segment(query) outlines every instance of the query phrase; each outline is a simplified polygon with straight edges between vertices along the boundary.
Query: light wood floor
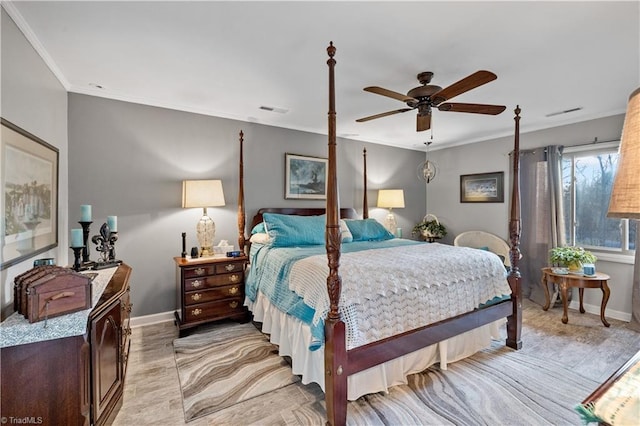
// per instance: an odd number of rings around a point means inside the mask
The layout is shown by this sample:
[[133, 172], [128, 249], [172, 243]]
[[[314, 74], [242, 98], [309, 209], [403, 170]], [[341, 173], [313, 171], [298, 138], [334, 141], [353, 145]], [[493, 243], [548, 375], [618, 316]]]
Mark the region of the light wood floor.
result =
[[[563, 363], [569, 369], [600, 382], [605, 380], [628, 359], [640, 349], [640, 334], [626, 328], [626, 323], [610, 319], [611, 327], [605, 329], [598, 316], [570, 310], [568, 324], [561, 324], [562, 307], [555, 307], [546, 312], [538, 305], [525, 300], [523, 314], [522, 350], [530, 355]], [[172, 322], [133, 328], [131, 349], [124, 391], [124, 403], [113, 425], [184, 425], [183, 409], [177, 372], [174, 359], [172, 342], [177, 336], [177, 331]], [[295, 418], [290, 414], [293, 408], [322, 398], [322, 393], [316, 384], [308, 385], [290, 385], [276, 392], [246, 401], [216, 414], [192, 421], [188, 426], [217, 425], [225, 424], [234, 425], [297, 425]], [[588, 395], [576, 395], [577, 404]]]

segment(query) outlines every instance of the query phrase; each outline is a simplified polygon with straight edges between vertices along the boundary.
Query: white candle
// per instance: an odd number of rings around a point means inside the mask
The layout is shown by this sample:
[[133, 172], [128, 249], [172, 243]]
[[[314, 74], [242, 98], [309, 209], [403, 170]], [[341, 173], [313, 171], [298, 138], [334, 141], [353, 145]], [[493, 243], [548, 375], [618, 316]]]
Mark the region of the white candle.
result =
[[107, 219], [107, 224], [111, 232], [117, 232], [117, 216], [108, 216]]
[[71, 232], [71, 247], [82, 247], [84, 246], [83, 239], [83, 230], [81, 229], [72, 229]]
[[81, 221], [84, 222], [90, 222], [92, 219], [92, 206], [90, 205], [81, 205]]

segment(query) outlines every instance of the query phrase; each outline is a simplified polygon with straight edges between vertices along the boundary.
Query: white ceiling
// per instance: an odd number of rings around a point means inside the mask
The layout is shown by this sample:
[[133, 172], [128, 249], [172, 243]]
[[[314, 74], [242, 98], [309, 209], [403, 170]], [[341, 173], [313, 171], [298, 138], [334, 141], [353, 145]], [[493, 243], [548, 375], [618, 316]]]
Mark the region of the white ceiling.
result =
[[[4, 1], [5, 8], [69, 91], [323, 134], [327, 134], [328, 80], [326, 48], [331, 40], [336, 46], [337, 136], [376, 143], [420, 149], [431, 136], [430, 132], [415, 132], [416, 110], [358, 124], [354, 119], [404, 107], [403, 102], [362, 91], [365, 86], [375, 85], [403, 93], [418, 85], [416, 74], [425, 70], [436, 73], [431, 83], [444, 87], [482, 68], [496, 73], [499, 79], [451, 99], [455, 102], [505, 104], [508, 109], [499, 116], [433, 111], [433, 149], [508, 135], [513, 133], [513, 110], [518, 103], [522, 109], [521, 128], [523, 132], [623, 113], [630, 93], [640, 85], [640, 1], [613, 2], [430, 2], [242, 2], [187, 1], [169, 2]], [[261, 110], [261, 105], [288, 110], [283, 114]], [[545, 115], [578, 107], [583, 110], [549, 117]]]

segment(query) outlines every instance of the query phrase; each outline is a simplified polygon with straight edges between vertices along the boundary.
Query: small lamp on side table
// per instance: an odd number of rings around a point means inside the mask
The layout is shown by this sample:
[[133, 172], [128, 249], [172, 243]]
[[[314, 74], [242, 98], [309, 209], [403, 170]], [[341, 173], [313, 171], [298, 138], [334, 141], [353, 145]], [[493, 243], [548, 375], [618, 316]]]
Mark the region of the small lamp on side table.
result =
[[223, 190], [221, 180], [183, 180], [182, 205], [183, 208], [203, 208], [203, 215], [199, 221], [196, 228], [198, 242], [200, 246], [200, 256], [212, 256], [214, 253], [212, 248], [215, 235], [215, 224], [211, 218], [207, 215], [207, 207], [216, 207], [225, 205]]
[[635, 219], [639, 221], [636, 225], [636, 241], [632, 291], [632, 313], [629, 327], [640, 332], [640, 249], [638, 245], [640, 234], [640, 184], [640, 175], [637, 170], [640, 163], [640, 87], [630, 95], [624, 123], [619, 152], [619, 162], [614, 182], [607, 217]]
[[389, 212], [385, 220], [385, 228], [394, 235], [396, 235], [397, 227], [397, 220], [392, 212], [392, 208], [403, 208], [405, 207], [403, 190], [399, 189], [381, 189], [378, 193], [378, 198], [377, 207], [382, 208], [388, 208]]

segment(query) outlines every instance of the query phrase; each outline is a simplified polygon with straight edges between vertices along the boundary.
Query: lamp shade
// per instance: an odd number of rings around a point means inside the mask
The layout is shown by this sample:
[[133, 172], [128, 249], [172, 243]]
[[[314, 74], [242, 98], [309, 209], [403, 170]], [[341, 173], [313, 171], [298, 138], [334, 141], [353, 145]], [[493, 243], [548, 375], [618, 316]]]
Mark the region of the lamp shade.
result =
[[640, 219], [640, 94], [640, 87], [631, 94], [624, 122], [619, 153], [618, 166], [614, 182], [607, 217]]
[[378, 195], [377, 207], [384, 208], [405, 208], [404, 198], [404, 194], [403, 190], [399, 189], [388, 189], [386, 190], [379, 190]]
[[201, 208], [221, 206], [225, 205], [223, 190], [221, 180], [183, 180], [182, 203], [182, 208]]

